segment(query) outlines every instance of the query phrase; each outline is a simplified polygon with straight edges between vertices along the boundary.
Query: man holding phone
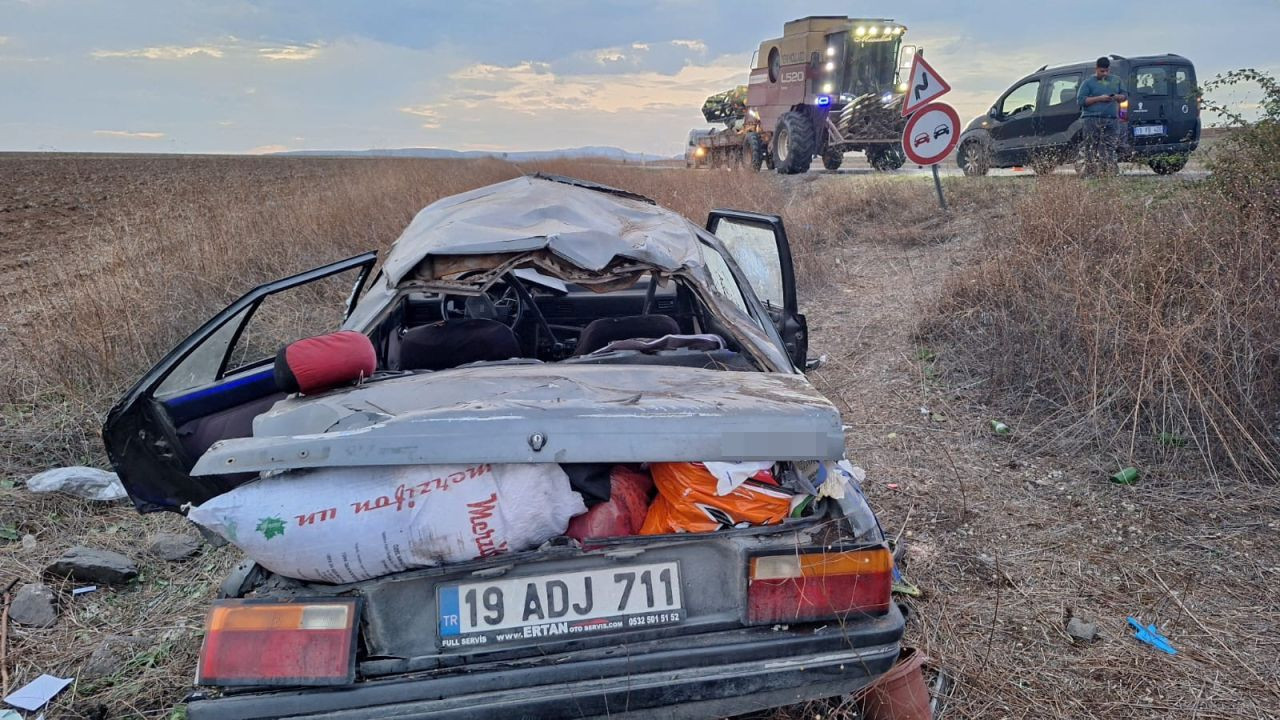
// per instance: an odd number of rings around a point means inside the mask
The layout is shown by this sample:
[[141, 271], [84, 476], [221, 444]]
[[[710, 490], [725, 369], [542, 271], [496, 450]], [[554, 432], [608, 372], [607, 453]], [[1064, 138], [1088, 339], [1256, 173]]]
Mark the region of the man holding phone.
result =
[[1084, 176], [1093, 176], [1100, 173], [1113, 174], [1117, 173], [1116, 148], [1119, 104], [1128, 98], [1118, 78], [1110, 77], [1110, 60], [1106, 57], [1101, 57], [1096, 60], [1095, 75], [1086, 79], [1077, 92], [1083, 126]]

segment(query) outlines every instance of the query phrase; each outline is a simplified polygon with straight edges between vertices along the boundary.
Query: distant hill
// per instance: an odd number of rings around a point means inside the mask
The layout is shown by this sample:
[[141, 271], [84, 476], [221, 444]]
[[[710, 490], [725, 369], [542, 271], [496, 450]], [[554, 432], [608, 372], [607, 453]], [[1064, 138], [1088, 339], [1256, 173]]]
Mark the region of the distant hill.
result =
[[511, 152], [489, 151], [461, 151], [439, 148], [401, 148], [358, 150], [301, 150], [272, 153], [279, 156], [342, 157], [404, 157], [427, 158], [497, 158], [515, 162], [594, 158], [633, 163], [650, 162], [669, 159], [668, 156], [632, 152], [609, 146], [588, 146], [575, 148], [538, 151], [515, 151]]

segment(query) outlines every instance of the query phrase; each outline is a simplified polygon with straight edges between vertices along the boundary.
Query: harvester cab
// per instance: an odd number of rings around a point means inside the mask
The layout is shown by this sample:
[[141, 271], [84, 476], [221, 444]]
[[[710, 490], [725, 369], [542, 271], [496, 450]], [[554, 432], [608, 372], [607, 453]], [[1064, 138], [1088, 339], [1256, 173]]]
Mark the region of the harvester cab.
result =
[[865, 150], [871, 166], [881, 170], [900, 168], [905, 159], [898, 143], [904, 123], [900, 110], [906, 88], [901, 84], [918, 48], [902, 43], [906, 27], [889, 19], [853, 19], [841, 16], [813, 16], [785, 23], [783, 36], [762, 42], [753, 63], [745, 105], [748, 121], [758, 124], [756, 147], [766, 154], [764, 159], [784, 174], [805, 172], [816, 154], [828, 169], [838, 169], [847, 150]]

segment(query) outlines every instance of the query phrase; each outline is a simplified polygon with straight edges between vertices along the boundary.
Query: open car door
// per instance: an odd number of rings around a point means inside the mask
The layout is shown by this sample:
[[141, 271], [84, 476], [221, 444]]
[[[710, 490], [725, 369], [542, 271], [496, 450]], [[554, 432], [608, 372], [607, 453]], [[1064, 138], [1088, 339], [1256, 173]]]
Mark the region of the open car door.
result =
[[370, 252], [255, 288], [221, 311], [166, 355], [110, 410], [102, 431], [108, 457], [137, 508], [143, 512], [162, 510], [178, 511], [185, 503], [199, 504], [234, 487], [245, 479], [243, 474], [192, 478], [187, 472], [214, 441], [252, 435], [252, 420], [283, 396], [274, 383], [274, 355], [281, 346], [295, 340], [335, 330], [349, 316], [376, 261], [376, 253]]
[[732, 210], [716, 209], [709, 214], [706, 229], [720, 239], [750, 283], [755, 294], [766, 307], [794, 365], [803, 370], [807, 360], [807, 324], [804, 316], [798, 313], [793, 262], [783, 222], [779, 216]]

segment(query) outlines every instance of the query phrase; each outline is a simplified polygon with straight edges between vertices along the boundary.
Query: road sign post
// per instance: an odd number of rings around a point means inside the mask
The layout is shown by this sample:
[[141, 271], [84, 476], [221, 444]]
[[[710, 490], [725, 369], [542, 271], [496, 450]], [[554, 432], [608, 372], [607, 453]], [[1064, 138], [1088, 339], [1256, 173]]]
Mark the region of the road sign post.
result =
[[950, 106], [933, 101], [951, 90], [951, 86], [925, 61], [922, 54], [914, 55], [908, 78], [907, 96], [904, 100], [902, 114], [910, 117], [903, 132], [902, 143], [906, 156], [919, 165], [930, 165], [940, 206], [944, 211], [948, 209], [942, 189], [937, 165], [954, 149], [961, 129], [957, 113]]

